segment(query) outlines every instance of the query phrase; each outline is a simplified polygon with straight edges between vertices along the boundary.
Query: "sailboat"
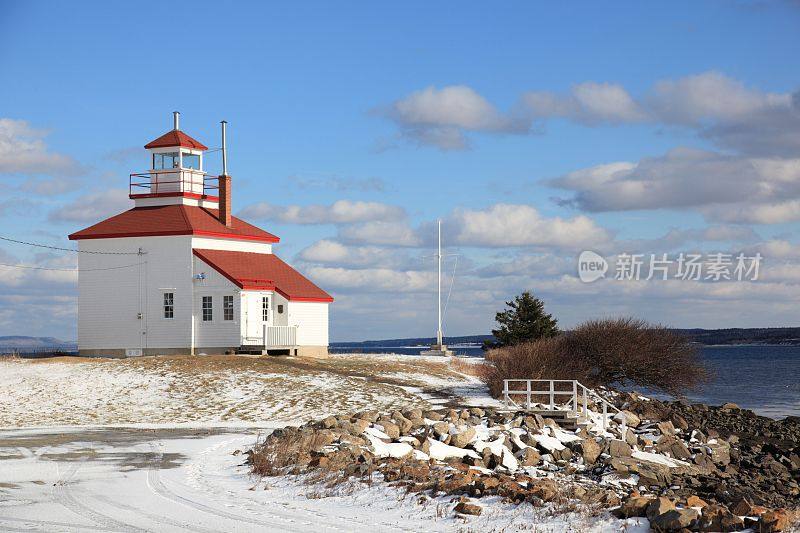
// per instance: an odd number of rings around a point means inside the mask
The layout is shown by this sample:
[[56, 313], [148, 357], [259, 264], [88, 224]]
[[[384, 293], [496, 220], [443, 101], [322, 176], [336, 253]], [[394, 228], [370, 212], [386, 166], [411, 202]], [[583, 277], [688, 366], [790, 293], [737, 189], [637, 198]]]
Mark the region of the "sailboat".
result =
[[420, 355], [435, 356], [453, 356], [454, 352], [450, 350], [443, 343], [442, 320], [442, 263], [443, 259], [442, 250], [442, 237], [441, 220], [438, 220], [438, 242], [437, 263], [438, 277], [437, 304], [438, 316], [436, 342], [429, 350], [420, 351]]

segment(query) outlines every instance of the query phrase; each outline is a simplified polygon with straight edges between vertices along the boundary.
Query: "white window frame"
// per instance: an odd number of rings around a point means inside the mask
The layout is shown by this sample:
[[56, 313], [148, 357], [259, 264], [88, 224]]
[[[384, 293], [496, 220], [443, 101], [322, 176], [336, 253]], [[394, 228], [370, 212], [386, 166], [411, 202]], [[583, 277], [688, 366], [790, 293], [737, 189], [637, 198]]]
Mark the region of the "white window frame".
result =
[[[202, 322], [213, 322], [213, 296], [207, 295], [209, 296], [201, 296], [201, 314]], [[206, 313], [206, 312], [208, 310], [208, 319]], [[209, 303], [207, 308], [206, 303]]]
[[270, 300], [270, 296], [262, 296], [262, 322], [266, 323], [269, 322]]
[[223, 321], [233, 321], [235, 317], [234, 299], [234, 295], [223, 295]]
[[[163, 319], [168, 320], [174, 320], [174, 292], [163, 292], [162, 309], [162, 315]], [[170, 316], [167, 316], [168, 312]]]

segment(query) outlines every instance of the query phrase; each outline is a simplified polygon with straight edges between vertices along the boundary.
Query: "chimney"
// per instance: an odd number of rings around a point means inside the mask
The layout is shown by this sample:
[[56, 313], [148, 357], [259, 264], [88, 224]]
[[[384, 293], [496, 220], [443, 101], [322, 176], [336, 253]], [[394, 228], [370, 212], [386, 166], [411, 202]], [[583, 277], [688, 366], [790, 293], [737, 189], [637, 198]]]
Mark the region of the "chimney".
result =
[[226, 130], [227, 122], [223, 120], [221, 123], [222, 141], [222, 173], [219, 177], [218, 181], [219, 191], [219, 221], [227, 227], [231, 227], [231, 178], [227, 172], [227, 159]]
[[173, 114], [174, 127], [173, 128], [175, 131], [180, 130], [180, 114], [178, 111], [174, 111]]

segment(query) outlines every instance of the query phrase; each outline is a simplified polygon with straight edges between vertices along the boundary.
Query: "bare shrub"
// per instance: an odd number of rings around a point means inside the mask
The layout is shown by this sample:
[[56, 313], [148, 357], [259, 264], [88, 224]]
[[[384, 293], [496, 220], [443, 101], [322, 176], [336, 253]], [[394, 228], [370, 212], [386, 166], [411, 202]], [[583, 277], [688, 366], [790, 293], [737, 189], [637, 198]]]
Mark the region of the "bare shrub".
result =
[[488, 364], [481, 377], [489, 385], [491, 393], [497, 397], [502, 393], [503, 379], [576, 379], [590, 387], [637, 385], [679, 396], [709, 380], [709, 372], [700, 359], [697, 348], [684, 337], [665, 328], [632, 318], [620, 318], [589, 321], [557, 337], [494, 350], [487, 354]]

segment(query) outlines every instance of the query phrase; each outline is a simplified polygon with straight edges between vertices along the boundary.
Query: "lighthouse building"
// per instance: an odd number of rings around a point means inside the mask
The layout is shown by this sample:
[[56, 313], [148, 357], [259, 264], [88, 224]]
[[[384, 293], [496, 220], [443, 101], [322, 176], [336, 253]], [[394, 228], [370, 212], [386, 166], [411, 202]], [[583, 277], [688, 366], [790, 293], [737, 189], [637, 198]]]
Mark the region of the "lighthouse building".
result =
[[225, 125], [223, 121], [223, 175], [209, 176], [204, 170], [204, 156], [208, 148], [179, 129], [179, 116], [176, 112], [173, 129], [144, 146], [148, 150], [149, 172], [130, 174], [129, 195], [134, 203], [133, 208], [68, 236], [79, 244], [79, 301], [78, 346], [81, 355], [130, 355], [244, 353], [285, 354], [320, 357], [328, 354], [328, 307], [334, 298], [272, 253], [280, 238], [231, 215], [231, 177], [226, 174]]

